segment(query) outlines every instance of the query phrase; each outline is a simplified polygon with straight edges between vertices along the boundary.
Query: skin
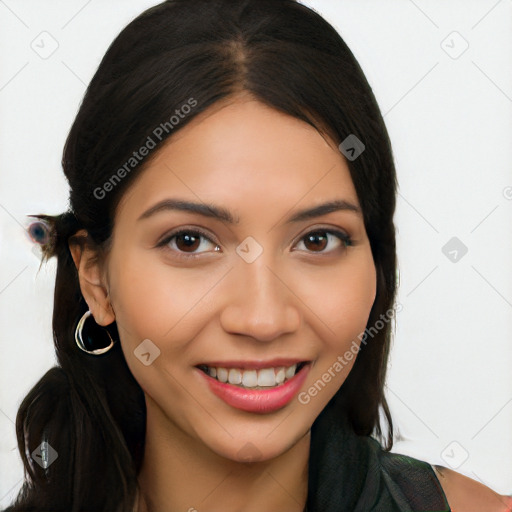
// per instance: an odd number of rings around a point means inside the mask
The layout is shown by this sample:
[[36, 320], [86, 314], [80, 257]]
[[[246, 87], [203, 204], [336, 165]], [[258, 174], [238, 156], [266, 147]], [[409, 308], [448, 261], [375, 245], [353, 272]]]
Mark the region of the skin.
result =
[[[140, 493], [139, 512], [170, 510], [224, 512], [303, 511], [307, 496], [307, 476], [311, 425], [348, 375], [355, 359], [350, 360], [306, 405], [296, 398], [276, 412], [258, 414], [238, 410], [211, 393], [196, 364], [218, 360], [267, 360], [277, 357], [292, 357], [313, 362], [301, 392], [307, 391], [358, 340], [366, 325], [376, 292], [376, 271], [361, 211], [342, 210], [292, 224], [284, 222], [293, 213], [338, 198], [360, 207], [344, 156], [333, 141], [307, 124], [268, 107], [244, 94], [210, 107], [175, 134], [156, 153], [124, 195], [115, 213], [112, 248], [105, 259], [97, 259], [95, 248], [70, 245], [85, 299], [98, 325], [108, 325], [116, 320], [122, 347], [129, 368], [144, 391], [147, 408], [147, 428], [144, 461], [139, 476]], [[144, 211], [167, 197], [209, 203], [226, 207], [240, 222], [233, 224], [192, 213], [167, 210], [138, 221]], [[157, 248], [177, 228], [200, 229], [206, 233], [192, 249], [175, 238]], [[252, 263], [245, 262], [235, 251], [249, 235], [254, 238], [264, 251]], [[147, 338], [161, 351], [147, 367], [133, 352]], [[347, 246], [333, 234], [312, 244], [304, 236], [318, 230], [326, 236], [331, 228], [348, 233], [353, 243]], [[253, 457], [249, 462], [240, 460], [240, 450]], [[197, 254], [188, 260], [178, 254]]]
[[512, 497], [501, 495], [480, 482], [444, 467], [434, 466], [435, 472], [451, 507], [453, 512], [512, 512]]
[[[235, 409], [210, 392], [194, 365], [215, 360], [267, 360], [277, 357], [293, 357], [314, 362], [301, 391], [308, 390], [365, 329], [376, 291], [375, 267], [361, 212], [343, 210], [293, 224], [284, 223], [292, 213], [336, 198], [360, 205], [345, 161], [335, 144], [306, 123], [276, 111], [246, 96], [212, 106], [173, 136], [127, 190], [115, 214], [112, 249], [103, 263], [95, 262], [93, 248], [84, 250], [82, 259], [77, 247], [73, 248], [82, 291], [97, 323], [105, 326], [116, 320], [127, 364], [144, 391], [147, 405], [147, 431], [145, 457], [139, 480], [143, 496], [142, 511], [174, 510], [245, 511], [278, 510], [303, 511], [307, 494], [307, 469], [311, 425], [345, 379], [355, 360], [345, 365], [307, 405], [294, 398], [284, 409], [259, 415]], [[139, 215], [159, 201], [171, 197], [223, 205], [240, 219], [236, 225], [186, 212], [165, 211], [138, 222]], [[154, 246], [179, 227], [203, 228], [214, 242], [203, 241], [191, 250], [200, 255], [190, 263], [176, 255], [188, 249], [174, 238], [163, 249]], [[144, 339], [149, 339], [161, 350], [160, 356], [145, 367], [133, 352]], [[348, 247], [333, 234], [310, 244], [304, 236], [317, 228], [344, 230], [354, 242]], [[250, 235], [264, 250], [254, 262], [248, 264], [235, 250]], [[239, 451], [252, 444], [255, 462], [240, 462]]]

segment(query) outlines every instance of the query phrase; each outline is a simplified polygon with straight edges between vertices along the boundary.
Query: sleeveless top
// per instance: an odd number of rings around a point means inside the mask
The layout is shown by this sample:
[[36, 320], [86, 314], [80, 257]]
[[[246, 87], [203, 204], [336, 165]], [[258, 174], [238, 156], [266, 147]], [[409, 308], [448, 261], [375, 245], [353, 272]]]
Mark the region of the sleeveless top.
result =
[[332, 400], [322, 412], [312, 426], [309, 465], [307, 512], [451, 512], [444, 492], [431, 465], [411, 457], [384, 451], [378, 441], [369, 436], [360, 436], [355, 433], [343, 411], [335, 408]]
[[[451, 512], [445, 495], [431, 465], [411, 457], [384, 451], [378, 441], [368, 436], [356, 435], [349, 423], [347, 416], [333, 405], [332, 399], [312, 425], [308, 477], [308, 493], [305, 512]], [[133, 512], [137, 512], [137, 499]]]

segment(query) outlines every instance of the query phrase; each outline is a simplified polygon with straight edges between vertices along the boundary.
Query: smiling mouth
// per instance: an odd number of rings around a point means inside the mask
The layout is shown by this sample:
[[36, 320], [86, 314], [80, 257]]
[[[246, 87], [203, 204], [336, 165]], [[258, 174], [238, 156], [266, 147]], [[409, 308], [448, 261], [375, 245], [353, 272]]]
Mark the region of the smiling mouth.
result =
[[209, 366], [202, 364], [196, 367], [211, 377], [222, 383], [226, 383], [243, 388], [256, 390], [274, 388], [281, 386], [296, 375], [310, 361], [305, 361], [289, 366], [281, 366], [257, 369], [252, 369], [230, 368]]

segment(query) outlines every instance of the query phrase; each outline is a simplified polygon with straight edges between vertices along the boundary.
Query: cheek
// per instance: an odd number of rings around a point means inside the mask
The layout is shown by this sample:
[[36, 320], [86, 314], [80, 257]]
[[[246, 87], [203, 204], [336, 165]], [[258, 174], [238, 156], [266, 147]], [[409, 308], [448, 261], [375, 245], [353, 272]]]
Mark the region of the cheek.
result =
[[156, 287], [155, 283], [160, 279], [158, 273], [154, 266], [144, 265], [133, 258], [125, 258], [112, 265], [116, 268], [111, 274], [111, 299], [114, 306], [116, 317], [116, 322], [121, 335], [130, 340], [130, 343], [136, 342], [136, 338], [150, 338], [156, 334], [155, 318], [157, 317], [157, 310], [162, 304], [162, 300], [169, 305], [169, 311], [173, 311], [173, 304], [169, 304], [172, 294], [163, 287]]
[[115, 310], [117, 323], [126, 330], [129, 336], [148, 338], [154, 337], [158, 338], [171, 329], [176, 322], [183, 316], [190, 307], [194, 297], [194, 285], [187, 274], [161, 264], [155, 264], [154, 257], [150, 258], [142, 252], [133, 251], [133, 254], [128, 254], [123, 258], [112, 259], [112, 266], [114, 270], [110, 273], [111, 297]]
[[352, 340], [358, 340], [358, 336], [366, 327], [367, 321], [376, 296], [376, 271], [370, 250], [354, 255], [352, 264], [342, 265], [325, 280], [323, 293], [318, 292], [318, 296], [314, 303], [320, 305], [318, 312], [319, 317], [323, 319], [329, 328], [329, 345], [334, 349], [344, 351], [346, 344], [350, 345]]
[[[187, 315], [195, 302], [193, 288], [186, 284], [187, 276], [174, 269], [150, 262], [142, 253], [134, 253], [116, 261], [112, 260], [112, 271], [109, 275], [111, 290], [110, 294], [114, 309], [123, 352], [129, 369], [146, 394], [157, 397], [160, 390], [168, 389], [169, 385], [166, 369], [174, 375], [177, 368], [167, 368], [166, 362], [179, 360], [185, 352], [187, 340], [194, 335], [189, 330], [193, 328]], [[171, 339], [172, 343], [164, 342]]]
[[219, 276], [210, 270], [185, 269], [159, 263], [142, 252], [136, 252], [112, 264], [113, 271], [110, 275], [111, 297], [116, 317], [116, 321], [127, 361], [135, 358], [133, 353], [144, 340], [150, 339], [165, 357], [160, 360], [177, 361], [187, 356], [188, 346], [197, 334], [198, 329], [207, 321], [210, 310], [207, 306], [212, 299], [212, 293]]
[[[362, 336], [366, 328], [370, 312], [375, 299], [376, 289], [376, 273], [371, 252], [357, 259], [357, 264], [342, 266], [332, 275], [322, 299], [317, 303], [322, 305], [318, 316], [325, 320], [319, 328], [318, 334], [323, 333], [321, 346], [318, 359], [315, 363], [305, 389], [298, 396], [299, 403], [306, 406], [311, 417], [317, 417], [328, 402], [340, 388], [354, 366], [358, 354]], [[329, 329], [325, 330], [325, 323]]]

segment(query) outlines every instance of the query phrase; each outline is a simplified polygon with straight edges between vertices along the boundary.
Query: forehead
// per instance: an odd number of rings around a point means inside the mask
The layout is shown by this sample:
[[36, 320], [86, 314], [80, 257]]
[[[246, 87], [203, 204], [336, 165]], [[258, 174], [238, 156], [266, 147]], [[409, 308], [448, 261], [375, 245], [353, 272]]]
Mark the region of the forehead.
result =
[[215, 105], [199, 115], [168, 139], [133, 183], [119, 204], [117, 215], [135, 217], [156, 202], [173, 196], [227, 206], [240, 214], [240, 219], [244, 221], [244, 211], [249, 215], [259, 212], [283, 212], [295, 206], [304, 206], [333, 199], [343, 199], [358, 205], [357, 197], [346, 161], [332, 140], [321, 135], [313, 126], [252, 99], [236, 99]]

